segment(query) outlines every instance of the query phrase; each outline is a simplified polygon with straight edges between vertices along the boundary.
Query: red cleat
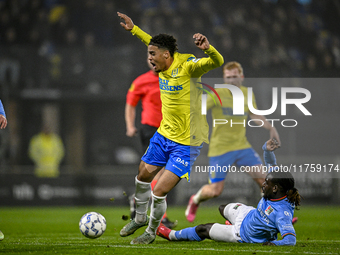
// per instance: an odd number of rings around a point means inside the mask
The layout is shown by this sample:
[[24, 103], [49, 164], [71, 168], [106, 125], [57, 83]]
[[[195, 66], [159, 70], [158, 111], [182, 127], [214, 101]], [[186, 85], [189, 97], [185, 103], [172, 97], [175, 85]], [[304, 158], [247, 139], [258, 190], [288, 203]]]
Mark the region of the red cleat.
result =
[[230, 221], [228, 220], [226, 220], [225, 223], [225, 225], [232, 225]]
[[293, 217], [292, 222], [293, 226], [298, 220], [298, 217]]
[[196, 212], [198, 208], [199, 205], [194, 203], [193, 199], [194, 195], [193, 194], [190, 198], [189, 202], [186, 209], [185, 214], [186, 217], [189, 222], [193, 222], [196, 216]]
[[171, 231], [172, 230], [168, 228], [162, 223], [161, 222], [157, 230], [156, 235], [160, 236], [161, 237], [170, 241], [169, 235]]

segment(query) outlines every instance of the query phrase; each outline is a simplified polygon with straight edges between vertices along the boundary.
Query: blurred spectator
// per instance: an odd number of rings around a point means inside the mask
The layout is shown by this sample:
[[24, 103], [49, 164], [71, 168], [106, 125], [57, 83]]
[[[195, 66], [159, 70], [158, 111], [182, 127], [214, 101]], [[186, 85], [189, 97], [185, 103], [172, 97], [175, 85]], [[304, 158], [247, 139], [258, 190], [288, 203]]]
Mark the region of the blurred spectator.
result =
[[68, 47], [70, 47], [77, 46], [78, 42], [78, 35], [77, 31], [73, 28], [69, 28], [65, 33], [64, 38], [65, 36], [64, 40], [65, 44], [64, 45]]
[[331, 49], [335, 60], [335, 65], [336, 63], [337, 68], [340, 68], [340, 42], [339, 38], [333, 38], [332, 43]]
[[7, 45], [16, 45], [18, 42], [17, 36], [17, 32], [15, 28], [16, 27], [9, 27], [5, 32], [4, 40], [4, 44]]
[[[307, 62], [310, 55], [315, 55], [317, 63], [321, 63], [329, 75], [338, 76], [340, 65], [340, 48], [339, 44], [340, 30], [339, 14], [340, 4], [336, 1], [289, 0], [285, 1], [271, 0], [263, 0], [255, 2], [250, 0], [209, 1], [201, 0], [166, 0], [162, 1], [150, 0], [115, 1], [109, 0], [74, 0], [70, 1], [56, 0], [0, 0], [0, 44], [8, 46], [23, 44], [37, 46], [45, 41], [50, 41], [58, 47], [81, 46], [87, 49], [105, 47], [109, 49], [116, 45], [123, 43], [118, 26], [114, 26], [115, 12], [129, 9], [135, 16], [134, 20], [145, 30], [151, 31], [152, 36], [164, 30], [168, 33], [176, 34], [181, 46], [180, 52], [185, 52], [191, 50], [192, 38], [185, 35], [201, 32], [210, 38], [212, 44], [220, 45], [223, 55], [229, 59], [238, 59], [243, 62], [246, 68], [265, 69], [260, 72], [248, 69], [248, 73], [267, 76], [274, 74], [288, 76], [303, 75], [308, 73]], [[125, 47], [133, 47], [134, 42], [125, 43]], [[286, 63], [298, 61], [288, 69]], [[133, 54], [140, 55], [136, 47]]]
[[60, 137], [56, 134], [52, 132], [49, 126], [45, 125], [40, 133], [32, 137], [29, 144], [29, 156], [35, 164], [35, 170], [34, 172], [37, 177], [59, 177], [59, 166], [64, 156], [64, 146], [62, 141]]
[[84, 45], [85, 49], [90, 49], [94, 47], [95, 47], [96, 40], [95, 39], [95, 35], [91, 32], [89, 32], [84, 35]]

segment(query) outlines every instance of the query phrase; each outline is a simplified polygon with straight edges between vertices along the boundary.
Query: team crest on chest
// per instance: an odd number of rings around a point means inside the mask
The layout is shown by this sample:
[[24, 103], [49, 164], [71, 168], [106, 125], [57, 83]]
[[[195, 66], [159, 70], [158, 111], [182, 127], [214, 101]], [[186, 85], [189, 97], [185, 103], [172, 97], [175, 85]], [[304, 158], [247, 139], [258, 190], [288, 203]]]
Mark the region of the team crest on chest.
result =
[[172, 77], [176, 77], [178, 74], [178, 68], [174, 69], [173, 68], [171, 75]]

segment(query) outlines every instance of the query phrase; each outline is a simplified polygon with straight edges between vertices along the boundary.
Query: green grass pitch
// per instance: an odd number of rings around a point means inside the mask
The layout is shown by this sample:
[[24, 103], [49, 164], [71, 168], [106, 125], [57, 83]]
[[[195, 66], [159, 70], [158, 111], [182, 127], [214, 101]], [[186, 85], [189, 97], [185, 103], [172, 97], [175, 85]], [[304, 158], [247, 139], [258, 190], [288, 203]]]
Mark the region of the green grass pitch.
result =
[[[5, 254], [134, 254], [151, 254], [155, 255], [176, 254], [283, 254], [340, 254], [340, 207], [314, 206], [303, 206], [294, 214], [300, 218], [295, 227], [297, 235], [297, 245], [293, 247], [265, 247], [258, 244], [230, 244], [207, 240], [200, 242], [170, 242], [159, 237], [150, 245], [138, 245], [133, 246], [129, 244], [132, 239], [143, 232], [144, 228], [139, 230], [131, 236], [123, 238], [119, 236], [119, 231], [128, 222], [121, 219], [123, 215], [129, 215], [129, 207], [113, 207], [10, 207], [0, 208], [0, 229], [6, 237], [0, 243], [0, 253]], [[177, 219], [179, 223], [177, 229], [193, 226], [200, 223], [224, 222], [223, 218], [219, 215], [217, 206], [203, 206], [198, 211], [195, 224], [188, 223], [184, 216], [185, 207], [168, 207], [168, 215], [170, 219]], [[104, 215], [107, 221], [107, 230], [100, 238], [92, 240], [83, 236], [78, 229], [78, 223], [82, 215], [90, 211], [96, 211]]]

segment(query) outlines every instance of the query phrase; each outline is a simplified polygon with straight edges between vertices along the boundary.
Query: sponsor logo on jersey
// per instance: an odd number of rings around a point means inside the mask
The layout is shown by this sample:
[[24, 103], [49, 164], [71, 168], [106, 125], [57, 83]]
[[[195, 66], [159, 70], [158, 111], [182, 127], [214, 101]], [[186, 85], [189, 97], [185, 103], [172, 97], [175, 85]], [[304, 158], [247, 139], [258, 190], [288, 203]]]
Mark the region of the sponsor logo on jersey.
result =
[[266, 210], [265, 209], [265, 214], [269, 216], [274, 210], [271, 206], [268, 206]]
[[172, 86], [168, 85], [169, 81], [170, 80], [167, 80], [159, 78], [159, 84], [160, 90], [169, 91], [179, 91], [183, 89], [183, 85]]
[[179, 91], [183, 89], [182, 85], [175, 86], [171, 86], [161, 85], [160, 83], [160, 88], [161, 90], [170, 91]]
[[284, 214], [289, 217], [290, 217], [291, 214], [289, 213], [291, 212], [285, 211], [284, 210]]
[[187, 60], [188, 63], [190, 61], [196, 58], [194, 57], [189, 57]]
[[197, 63], [200, 59], [201, 58], [190, 57], [187, 59], [187, 63], [188, 62], [192, 60], [192, 62]]
[[176, 159], [176, 162], [178, 162], [183, 165], [187, 167], [189, 164], [188, 162], [184, 160], [179, 157]]

